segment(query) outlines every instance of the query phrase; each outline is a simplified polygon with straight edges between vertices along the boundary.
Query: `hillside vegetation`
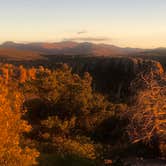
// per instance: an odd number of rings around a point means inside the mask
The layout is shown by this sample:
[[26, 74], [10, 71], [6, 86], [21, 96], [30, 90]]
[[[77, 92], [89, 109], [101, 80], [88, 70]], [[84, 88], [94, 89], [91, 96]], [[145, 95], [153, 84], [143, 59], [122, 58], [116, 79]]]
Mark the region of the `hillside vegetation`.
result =
[[[99, 77], [94, 79], [86, 70], [92, 71], [88, 67], [76, 73], [66, 64], [59, 64], [54, 69], [47, 68], [42, 66], [34, 67], [15, 66], [10, 64], [1, 64], [0, 69], [0, 77], [1, 89], [0, 93], [1, 101], [0, 107], [1, 111], [0, 122], [1, 130], [0, 134], [1, 141], [0, 152], [1, 150], [0, 161], [0, 165], [5, 166], [15, 165], [19, 166], [31, 166], [35, 164], [42, 166], [66, 165], [99, 166], [106, 165], [121, 166], [126, 165], [124, 159], [131, 156], [152, 157], [166, 157], [166, 139], [165, 102], [166, 94], [165, 90], [166, 82], [166, 76], [160, 62], [137, 59], [120, 59], [113, 59], [106, 65], [102, 66], [103, 72], [110, 70], [111, 74], [104, 73], [114, 80], [109, 83], [117, 84], [118, 91], [103, 91], [104, 84], [98, 84]], [[126, 76], [116, 80], [119, 77], [112, 76], [113, 72], [118, 73], [120, 77], [126, 72]], [[121, 85], [123, 78], [127, 81], [127, 84]], [[127, 77], [132, 70], [133, 74], [127, 79]], [[117, 65], [108, 68], [112, 63]]]
[[18, 50], [14, 48], [0, 48], [0, 55], [1, 61], [6, 60], [17, 61], [21, 61], [26, 60], [24, 61], [37, 60], [44, 59], [44, 57], [40, 56], [40, 53], [34, 51]]

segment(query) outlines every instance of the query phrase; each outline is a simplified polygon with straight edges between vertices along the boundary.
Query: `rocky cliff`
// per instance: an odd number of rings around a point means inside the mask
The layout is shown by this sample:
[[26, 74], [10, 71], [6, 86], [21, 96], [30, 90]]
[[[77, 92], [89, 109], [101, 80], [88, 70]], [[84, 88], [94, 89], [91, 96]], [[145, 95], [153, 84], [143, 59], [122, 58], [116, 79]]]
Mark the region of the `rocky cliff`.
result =
[[[104, 58], [92, 59], [89, 61], [82, 63], [79, 67], [79, 73], [86, 71], [90, 72], [94, 80], [93, 83], [94, 90], [95, 89], [106, 94], [111, 94], [112, 98], [115, 98], [115, 95], [118, 100], [126, 98], [129, 93], [129, 88], [132, 81], [133, 80], [140, 74], [152, 74], [155, 76], [159, 76], [159, 77], [164, 74], [164, 70], [162, 66], [159, 62], [152, 60], [147, 60], [139, 58], [123, 57], [116, 57], [112, 58]], [[71, 67], [72, 66], [74, 70], [78, 72], [77, 67], [78, 67], [76, 63], [75, 64], [71, 63]]]
[[92, 75], [93, 79], [93, 88], [98, 91], [108, 95], [108, 94], [114, 99], [115, 99], [115, 95], [117, 100], [124, 100], [129, 94], [129, 88], [131, 83], [140, 73], [145, 74], [152, 74], [156, 76], [160, 76], [160, 75], [164, 74], [164, 70], [161, 64], [158, 62], [154, 60], [130, 57], [90, 57], [70, 56], [54, 56], [48, 60], [39, 60], [27, 62], [23, 61], [11, 62], [8, 63], [13, 63], [17, 65], [22, 64], [26, 65], [27, 67], [32, 66], [37, 66], [42, 65], [46, 67], [54, 69], [62, 63], [66, 63], [72, 67], [74, 72], [79, 74], [83, 74], [84, 72], [88, 72]]

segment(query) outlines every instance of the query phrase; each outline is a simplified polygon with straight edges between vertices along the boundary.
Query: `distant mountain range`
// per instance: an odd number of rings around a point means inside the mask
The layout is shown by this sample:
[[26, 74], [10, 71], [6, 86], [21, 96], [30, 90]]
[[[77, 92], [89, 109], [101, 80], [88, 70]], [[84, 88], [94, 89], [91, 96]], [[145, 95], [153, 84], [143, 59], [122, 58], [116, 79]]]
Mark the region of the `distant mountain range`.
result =
[[157, 49], [153, 50], [147, 50], [136, 48], [124, 48], [106, 44], [97, 44], [85, 42], [84, 43], [80, 43], [69, 41], [60, 42], [52, 43], [41, 42], [39, 43], [29, 43], [25, 44], [21, 43], [17, 43], [9, 41], [10, 42], [6, 42], [1, 45], [0, 46], [0, 58], [6, 58], [12, 60], [33, 60], [42, 59], [45, 57], [41, 55], [51, 55], [49, 56], [58, 55], [70, 55], [91, 56], [125, 56], [129, 55], [146, 54], [151, 54], [155, 52], [159, 52], [166, 53], [166, 49], [162, 48]]

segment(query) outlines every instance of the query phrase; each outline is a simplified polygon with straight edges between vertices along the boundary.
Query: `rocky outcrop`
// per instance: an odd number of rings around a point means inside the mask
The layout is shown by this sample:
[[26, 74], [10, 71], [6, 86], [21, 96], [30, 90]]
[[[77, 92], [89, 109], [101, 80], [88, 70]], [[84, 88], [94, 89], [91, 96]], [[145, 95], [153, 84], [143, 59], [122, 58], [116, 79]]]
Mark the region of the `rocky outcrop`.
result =
[[160, 74], [159, 75], [164, 73], [164, 70], [162, 66], [159, 62], [152, 60], [148, 60], [139, 58], [127, 57], [116, 57], [112, 58], [104, 59], [108, 62], [103, 61], [102, 66], [104, 68], [108, 67], [108, 66], [113, 69], [119, 71], [117, 70], [122, 70], [124, 73], [133, 74], [135, 75], [141, 72], [151, 72], [151, 71], [156, 74]]
[[[164, 70], [161, 64], [158, 62], [154, 60], [149, 60], [140, 58], [128, 57], [92, 57], [70, 56], [54, 56], [49, 60], [35, 61], [25, 62], [18, 62], [18, 61], [14, 63], [16, 65], [23, 64], [29, 67], [34, 66], [38, 66], [43, 65], [50, 68], [54, 69], [58, 67], [61, 63], [66, 63], [70, 65], [73, 69], [73, 72], [80, 74], [83, 74], [84, 72], [88, 72], [92, 75], [93, 79], [93, 88], [98, 91], [108, 95], [109, 94], [112, 99], [115, 99], [115, 95], [117, 100], [123, 100], [127, 98], [129, 94], [129, 88], [131, 83], [140, 73], [145, 74], [152, 74], [157, 77], [160, 77], [163, 73], [164, 75]], [[9, 62], [12, 63], [14, 62]]]
[[[156, 77], [160, 77], [164, 72], [164, 70], [162, 66], [159, 62], [152, 60], [147, 60], [139, 58], [125, 57], [114, 57], [110, 58], [100, 58], [90, 59], [92, 60], [81, 64], [82, 66], [79, 72], [89, 71], [92, 76], [94, 80], [93, 83], [93, 87], [97, 90], [104, 93], [109, 94], [115, 99], [115, 95], [118, 100], [126, 98], [129, 93], [129, 90], [130, 84], [140, 73], [145, 74], [152, 74]], [[73, 66], [75, 65], [70, 65]], [[74, 69], [76, 68], [75, 66]]]

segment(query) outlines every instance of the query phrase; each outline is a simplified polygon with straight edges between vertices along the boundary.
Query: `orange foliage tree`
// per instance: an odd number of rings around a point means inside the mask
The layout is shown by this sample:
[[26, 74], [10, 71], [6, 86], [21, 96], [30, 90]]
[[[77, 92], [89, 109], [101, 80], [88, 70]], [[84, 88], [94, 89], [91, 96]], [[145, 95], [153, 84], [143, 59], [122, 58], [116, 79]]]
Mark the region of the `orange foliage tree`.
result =
[[39, 154], [38, 153], [35, 149], [31, 149], [27, 147], [21, 147], [20, 143], [20, 139], [21, 135], [25, 132], [28, 132], [31, 128], [32, 127], [28, 125], [26, 121], [22, 120], [22, 116], [24, 112], [21, 108], [22, 106], [23, 99], [21, 93], [15, 89], [15, 91], [11, 90], [12, 88], [7, 87], [1, 79], [0, 81], [0, 87], [1, 85], [0, 94], [0, 165], [3, 166], [31, 166], [35, 164], [36, 164], [36, 158]]
[[19, 79], [20, 83], [24, 83], [27, 79], [27, 72], [25, 68], [21, 65], [20, 67], [19, 65]]

